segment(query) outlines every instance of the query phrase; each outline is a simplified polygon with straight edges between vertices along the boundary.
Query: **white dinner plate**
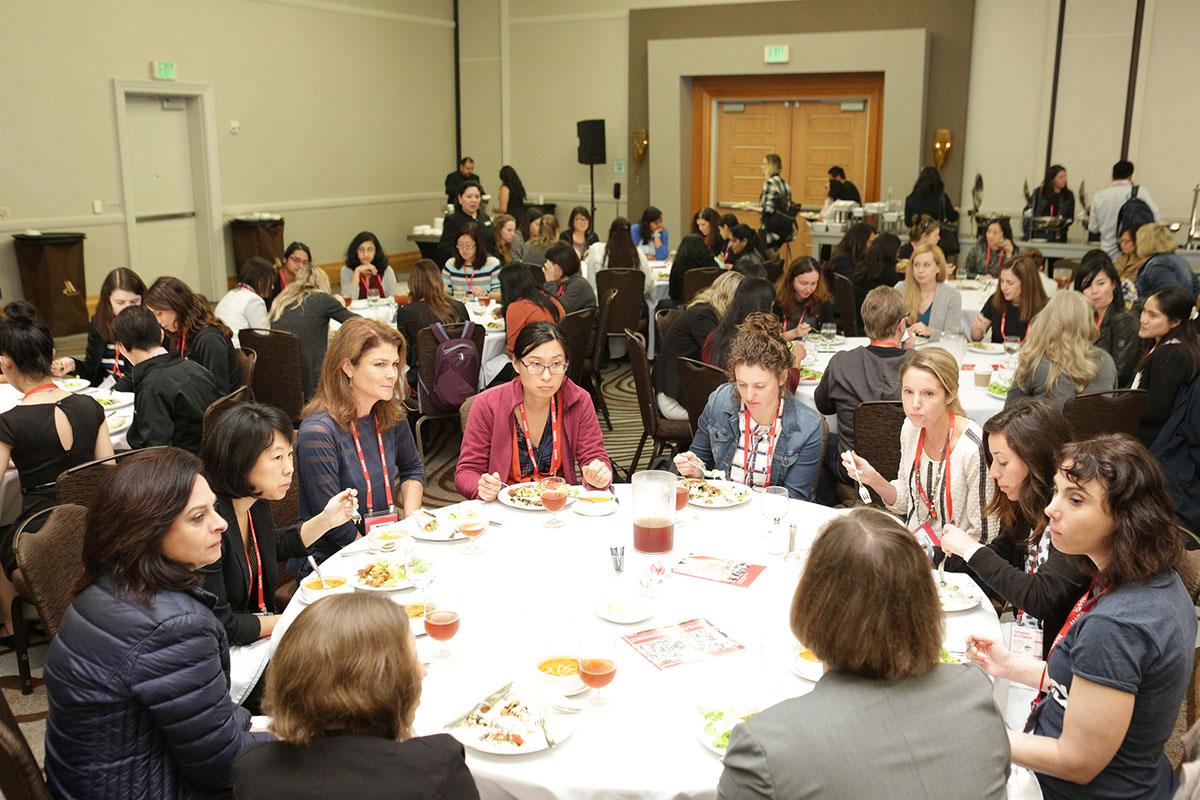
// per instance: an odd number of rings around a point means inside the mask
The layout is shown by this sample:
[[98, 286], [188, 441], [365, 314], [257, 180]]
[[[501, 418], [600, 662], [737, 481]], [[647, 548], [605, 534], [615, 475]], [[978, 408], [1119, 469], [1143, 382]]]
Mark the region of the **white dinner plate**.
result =
[[131, 426], [132, 419], [132, 415], [126, 414], [115, 414], [107, 418], [110, 436], [116, 435], [125, 431]]
[[815, 682], [819, 681], [824, 673], [823, 663], [819, 661], [812, 661], [797, 654], [793, 662], [792, 669], [795, 674], [803, 679]]
[[[549, 693], [535, 687], [522, 685], [514, 688], [493, 704], [490, 711], [484, 716], [484, 720], [495, 724], [495, 728], [481, 724], [472, 724], [472, 718], [447, 731], [466, 747], [484, 753], [505, 756], [518, 756], [547, 750], [550, 746], [536, 721], [540, 717], [544, 717], [546, 728], [557, 745], [561, 745], [574, 731], [582, 714], [561, 714], [553, 711], [553, 705], [562, 705], [566, 702], [562, 696]], [[514, 699], [520, 701], [530, 712], [526, 720], [507, 718], [498, 712]], [[490, 741], [487, 737], [489, 732], [496, 729], [516, 733], [521, 736], [523, 743], [519, 745], [506, 741]]]
[[90, 387], [90, 381], [80, 378], [54, 378], [53, 383], [63, 390], [70, 392], [79, 392]]
[[[615, 495], [609, 492], [590, 491], [581, 493], [572, 507], [575, 513], [587, 516], [605, 516], [614, 512], [620, 507]], [[590, 497], [595, 497], [598, 501], [586, 501]]]
[[989, 342], [972, 342], [967, 345], [967, 349], [977, 352], [992, 353], [1004, 353], [1004, 345], [999, 343]]
[[1007, 399], [1007, 393], [1003, 394], [998, 393], [993, 391], [989, 388], [986, 392], [989, 396], [1003, 401]]
[[[689, 505], [704, 508], [725, 508], [737, 506], [749, 502], [752, 493], [750, 488], [746, 485], [726, 480], [704, 479], [693, 479], [689, 489]], [[702, 483], [723, 490], [722, 494], [709, 497], [702, 497], [697, 494], [697, 486]]]
[[[720, 747], [714, 743], [717, 735], [706, 729], [709, 723], [708, 719], [697, 707], [697, 738], [705, 748], [722, 760], [727, 752], [727, 748]], [[723, 711], [727, 715], [737, 718], [730, 727], [731, 729], [745, 720], [739, 719], [743, 714], [753, 712], [758, 713], [759, 709], [743, 707], [739, 708], [713, 709]]]
[[[498, 499], [502, 504], [517, 509], [533, 511], [545, 511], [539, 498], [531, 501], [518, 501], [510, 495], [515, 491], [527, 487], [536, 487], [538, 482], [526, 482], [510, 485], [501, 489]], [[572, 505], [580, 491], [579, 486], [568, 486], [566, 505]]]
[[816, 377], [801, 377], [798, 382], [799, 385], [818, 385], [823, 377], [823, 372], [815, 370], [807, 370], [810, 372], [816, 374]]
[[92, 397], [102, 406], [106, 415], [110, 414], [115, 411], [131, 407], [134, 402], [134, 394], [125, 392], [115, 392], [111, 390], [90, 389], [78, 392]]
[[[454, 542], [465, 541], [469, 538], [457, 532], [458, 519], [462, 503], [433, 510], [426, 511], [438, 520], [438, 526], [432, 531], [425, 530], [426, 519], [422, 516], [408, 518], [412, 521], [409, 530], [414, 539], [427, 542]], [[485, 524], [484, 533], [488, 531], [490, 520], [486, 518], [481, 518]]]
[[948, 613], [968, 610], [973, 608], [979, 604], [983, 597], [970, 579], [965, 576], [957, 575], [947, 575], [946, 580], [947, 586], [943, 587], [935, 580], [943, 610]]
[[410, 588], [414, 585], [406, 579], [401, 583], [392, 586], [384, 587], [371, 586], [366, 584], [359, 578], [358, 574], [360, 570], [365, 568], [376, 560], [385, 560], [397, 564], [404, 564], [398, 559], [381, 558], [379, 559], [373, 559], [355, 570], [349, 579], [355, 589], [368, 592], [385, 593], [397, 592]]
[[652, 599], [643, 595], [635, 595], [616, 598], [612, 598], [599, 602], [595, 608], [595, 613], [603, 619], [619, 624], [635, 624], [651, 618], [655, 612], [655, 607]]

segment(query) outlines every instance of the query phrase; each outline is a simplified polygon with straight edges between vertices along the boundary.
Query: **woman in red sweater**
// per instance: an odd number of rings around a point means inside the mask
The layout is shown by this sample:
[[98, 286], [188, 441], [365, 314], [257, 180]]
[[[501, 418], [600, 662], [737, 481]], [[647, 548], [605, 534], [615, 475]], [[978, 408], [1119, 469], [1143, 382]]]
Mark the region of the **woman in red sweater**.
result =
[[585, 483], [588, 487], [605, 488], [612, 482], [611, 461], [606, 453], [594, 406], [588, 393], [566, 378], [568, 362], [565, 338], [557, 326], [544, 320], [527, 324], [516, 338], [513, 354], [517, 378], [478, 394], [470, 410], [455, 474], [456, 490], [468, 499], [495, 500], [503, 485], [538, 480], [553, 475], [562, 476], [568, 484]]
[[519, 263], [506, 266], [499, 273], [502, 313], [506, 323], [507, 351], [509, 357], [513, 355], [516, 338], [523, 328], [532, 322], [541, 321], [556, 323], [564, 316], [564, 309], [556, 298], [550, 297], [534, 281], [528, 266]]

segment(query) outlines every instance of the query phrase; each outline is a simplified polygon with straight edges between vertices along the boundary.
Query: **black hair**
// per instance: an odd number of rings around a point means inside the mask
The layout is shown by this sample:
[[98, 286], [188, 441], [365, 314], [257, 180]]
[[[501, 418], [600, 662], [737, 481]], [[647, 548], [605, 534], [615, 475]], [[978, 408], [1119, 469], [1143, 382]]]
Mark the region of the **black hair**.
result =
[[15, 301], [5, 306], [4, 311], [7, 318], [0, 327], [0, 353], [9, 357], [20, 372], [29, 377], [40, 377], [50, 374], [54, 348], [53, 337], [48, 327], [39, 317], [35, 307], [24, 301]]
[[763, 255], [763, 250], [757, 232], [749, 226], [743, 223], [740, 223], [731, 228], [731, 238], [746, 241], [746, 247], [742, 252], [744, 253], [753, 251]]
[[557, 342], [563, 347], [564, 357], [569, 362], [569, 349], [566, 338], [557, 325], [546, 321], [536, 321], [528, 324], [519, 332], [514, 342], [513, 355], [513, 360], [521, 360], [533, 350], [542, 345], [552, 342]]
[[830, 260], [834, 262], [841, 253], [848, 253], [856, 265], [863, 257], [868, 247], [868, 243], [876, 230], [866, 222], [855, 222], [848, 227], [839, 243], [834, 247]]
[[728, 213], [721, 216], [719, 222], [719, 226], [723, 226], [729, 228], [732, 232], [732, 228], [737, 225], [739, 221], [735, 214]]
[[272, 263], [261, 257], [252, 257], [245, 262], [238, 274], [238, 282], [249, 287], [257, 294], [264, 297], [270, 293], [275, 277], [275, 269]]
[[732, 343], [738, 332], [738, 326], [751, 314], [757, 312], [771, 313], [776, 297], [775, 289], [766, 278], [752, 277], [745, 277], [739, 283], [727, 310], [713, 334], [712, 350], [713, 364], [724, 367]]
[[289, 258], [294, 253], [299, 250], [303, 250], [311, 263], [312, 257], [312, 251], [306, 244], [298, 241], [293, 241], [286, 247], [284, 254], [284, 259]]
[[876, 280], [887, 266], [895, 267], [898, 259], [898, 252], [901, 245], [900, 239], [896, 235], [884, 232], [879, 234], [863, 253], [862, 257], [855, 262], [855, 281], [860, 283], [866, 280]]
[[737, 259], [731, 269], [747, 278], [757, 278], [768, 279], [768, 275], [764, 263], [747, 254], [742, 256]]
[[640, 244], [650, 244], [653, 234], [650, 228], [651, 224], [662, 219], [662, 212], [656, 207], [652, 206], [648, 206], [644, 211], [639, 224], [639, 230]]
[[1074, 279], [1074, 289], [1081, 292], [1091, 285], [1097, 275], [1101, 273], [1105, 274], [1114, 286], [1112, 303], [1119, 308], [1124, 308], [1125, 304], [1121, 279], [1110, 257], [1104, 250], [1094, 249], [1084, 254], [1081, 260], [1081, 266], [1076, 272]]
[[527, 241], [531, 238], [530, 231], [530, 227], [534, 221], [540, 219], [544, 213], [540, 208], [529, 206], [524, 211], [521, 218], [518, 222], [518, 228], [523, 240]]
[[585, 234], [592, 232], [593, 226], [593, 220], [587, 208], [583, 206], [576, 206], [571, 211], [568, 217], [568, 224], [565, 229], [565, 233], [569, 236], [573, 237], [574, 231], [574, 221], [577, 215], [582, 215], [588, 220], [588, 225]]
[[276, 407], [254, 403], [240, 403], [228, 410], [205, 432], [201, 445], [200, 455], [204, 465], [204, 474], [215, 494], [235, 498], [261, 496], [261, 490], [251, 485], [249, 475], [259, 457], [272, 446], [276, 431], [290, 444], [294, 440], [295, 432], [288, 415]]
[[712, 267], [716, 266], [711, 252], [699, 234], [687, 234], [680, 242], [677, 249], [673, 265], [683, 271], [698, 268]]
[[160, 346], [163, 340], [163, 331], [151, 309], [145, 306], [138, 305], [125, 307], [114, 319], [111, 327], [114, 341], [127, 350], [151, 350]]
[[503, 185], [508, 186], [512, 194], [519, 197], [523, 202], [525, 195], [525, 188], [515, 169], [509, 165], [504, 165], [499, 172], [499, 177]]
[[934, 166], [927, 166], [922, 169], [917, 178], [913, 186], [911, 195], [936, 195], [941, 196], [944, 192], [944, 184], [939, 172]]
[[990, 219], [983, 228], [983, 231], [978, 240], [980, 245], [986, 246], [986, 233], [992, 224], [997, 224], [1001, 227], [1003, 238], [1013, 242], [1013, 235], [1009, 218], [1001, 216]]
[[828, 169], [827, 174], [834, 178], [838, 178], [843, 180], [846, 179], [846, 174], [843, 168], [835, 165]]
[[554, 263], [562, 270], [564, 278], [580, 273], [581, 266], [578, 254], [572, 246], [560, 240], [550, 245], [545, 252], [545, 259]]
[[560, 317], [560, 310], [551, 299], [535, 282], [528, 267], [522, 263], [515, 263], [504, 266], [499, 272], [498, 278], [500, 283], [502, 314], [506, 314], [508, 307], [517, 300], [526, 299], [543, 309], [557, 321]]
[[388, 265], [388, 259], [377, 237], [372, 232], [364, 231], [354, 237], [347, 250], [345, 266], [352, 271], [360, 265], [357, 250], [360, 245], [367, 241], [372, 242], [375, 248], [375, 253], [372, 263], [376, 268], [381, 278]]
[[1131, 178], [1134, 171], [1134, 164], [1128, 160], [1120, 160], [1113, 165], [1112, 172], [1112, 177], [1116, 180], [1122, 180]]
[[1042, 195], [1047, 197], [1054, 196], [1058, 194], [1053, 188], [1053, 181], [1060, 172], [1065, 172], [1066, 168], [1059, 164], [1055, 164], [1048, 167], [1045, 173], [1043, 182], [1040, 188]]
[[1128, 233], [1134, 245], [1135, 253], [1136, 251], [1136, 242], [1137, 232], [1140, 228], [1142, 224], [1139, 222], [1130, 222], [1118, 232], [1118, 236]]
[[459, 186], [456, 195], [456, 203], [461, 209], [461, 205], [457, 203], [457, 198], [462, 196], [468, 189], [473, 188], [479, 191], [482, 197], [482, 188], [480, 183], [473, 177], [462, 182]]
[[[1196, 305], [1190, 293], [1178, 286], [1170, 285], [1160, 288], [1148, 296], [1146, 300], [1154, 299], [1168, 320], [1179, 321], [1163, 336], [1161, 341], [1171, 338], [1177, 341], [1187, 354], [1190, 361], [1190, 373], [1184, 382], [1190, 382], [1200, 371], [1200, 337], [1197, 333], [1196, 324], [1190, 317]], [[1143, 357], [1138, 367], [1139, 371], [1153, 352], [1154, 348]]]
[[636, 269], [640, 267], [641, 258], [631, 235], [631, 226], [626, 218], [618, 216], [611, 223], [604, 251], [604, 265], [608, 268], [629, 268]]
[[458, 162], [458, 166], [460, 167], [464, 165], [468, 162], [474, 162], [473, 158], [469, 156], [463, 156]]

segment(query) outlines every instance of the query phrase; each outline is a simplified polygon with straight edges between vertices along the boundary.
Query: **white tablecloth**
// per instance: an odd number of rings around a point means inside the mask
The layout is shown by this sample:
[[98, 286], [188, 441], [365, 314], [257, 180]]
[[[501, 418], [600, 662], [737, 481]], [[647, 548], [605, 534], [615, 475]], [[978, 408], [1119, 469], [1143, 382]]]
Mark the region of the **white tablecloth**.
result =
[[[472, 321], [479, 325], [484, 325], [486, 330], [483, 350], [480, 355], [481, 368], [480, 372], [479, 389], [484, 389], [511, 360], [507, 354], [507, 341], [503, 318], [495, 315], [494, 310], [499, 308], [498, 301], [492, 301], [487, 307], [475, 302], [467, 302], [466, 307]], [[501, 323], [499, 328], [487, 327], [489, 323], [494, 326], [497, 322]]]
[[[790, 671], [796, 647], [788, 626], [789, 604], [799, 576], [779, 556], [768, 556], [757, 497], [737, 509], [686, 509], [694, 519], [676, 531], [674, 553], [646, 557], [633, 551], [629, 485], [616, 487], [621, 506], [612, 516], [591, 518], [564, 511], [568, 529], [544, 529], [544, 514], [487, 504], [488, 513], [504, 527], [492, 527], [477, 541], [486, 553], [464, 556], [462, 543], [417, 544], [417, 554], [435, 561], [439, 583], [451, 586], [459, 598], [462, 628], [451, 644], [459, 655], [455, 664], [430, 666], [415, 724], [417, 735], [440, 733], [442, 725], [509, 680], [533, 677], [539, 659], [581, 640], [607, 636], [617, 643], [617, 676], [604, 692], [610, 709], [581, 713], [575, 733], [552, 750], [519, 757], [490, 756], [467, 750], [467, 759], [484, 798], [714, 798], [722, 763], [699, 742], [696, 706], [747, 703], [763, 707], [812, 690], [813, 684]], [[592, 613], [598, 602], [615, 594], [616, 584], [608, 547], [625, 546], [627, 576], [637, 575], [656, 559], [669, 567], [689, 553], [733, 557], [767, 567], [749, 588], [733, 587], [677, 574], [661, 587], [656, 616], [636, 625], [613, 625]], [[618, 637], [703, 616], [746, 649], [659, 671]], [[946, 616], [946, 646], [961, 652], [967, 633], [1000, 635], [999, 623], [989, 603]], [[798, 524], [800, 544], [807, 550], [821, 525], [841, 511], [792, 500], [787, 521]], [[326, 575], [349, 576], [369, 558], [362, 552], [334, 557], [322, 566]], [[276, 642], [299, 612], [302, 604], [294, 598], [274, 632]], [[426, 660], [433, 643], [423, 636], [417, 646]], [[409, 590], [393, 596], [411, 602], [418, 590]], [[362, 550], [362, 540], [346, 549]]]
[[[962, 299], [963, 334], [970, 340], [971, 329], [973, 321], [980, 313], [987, 301], [997, 289], [997, 281], [994, 277], [987, 279], [960, 279], [950, 280], [945, 283], [958, 290]], [[1057, 291], [1057, 284], [1043, 273], [1039, 273], [1044, 289], [1049, 297]]]

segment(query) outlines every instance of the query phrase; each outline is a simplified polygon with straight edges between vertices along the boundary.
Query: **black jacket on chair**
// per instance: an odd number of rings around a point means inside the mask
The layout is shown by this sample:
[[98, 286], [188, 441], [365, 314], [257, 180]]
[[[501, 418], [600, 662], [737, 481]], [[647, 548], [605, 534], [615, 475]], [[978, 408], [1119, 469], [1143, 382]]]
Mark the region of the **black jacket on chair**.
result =
[[221, 396], [208, 369], [171, 351], [148, 359], [135, 366], [133, 371], [134, 417], [126, 439], [131, 449], [163, 445], [178, 447], [198, 454], [201, 440], [203, 417], [208, 406]]
[[241, 370], [232, 340], [224, 335], [218, 326], [210, 325], [195, 331], [187, 340], [187, 348], [182, 356], [207, 368], [212, 375], [219, 397], [228, 394], [241, 385]]

